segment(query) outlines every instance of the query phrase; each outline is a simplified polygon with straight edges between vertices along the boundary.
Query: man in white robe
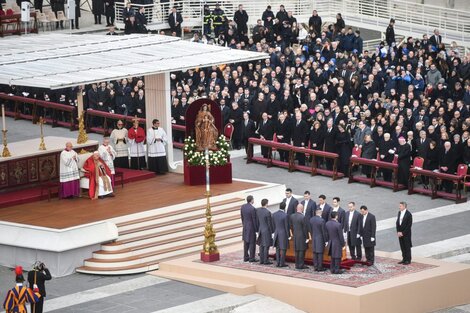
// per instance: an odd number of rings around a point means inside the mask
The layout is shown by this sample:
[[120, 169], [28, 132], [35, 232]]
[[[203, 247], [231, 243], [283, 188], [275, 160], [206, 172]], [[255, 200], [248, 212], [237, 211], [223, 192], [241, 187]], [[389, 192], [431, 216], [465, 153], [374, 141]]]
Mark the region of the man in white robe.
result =
[[93, 200], [98, 198], [102, 198], [105, 196], [114, 197], [113, 190], [111, 182], [111, 172], [109, 168], [106, 164], [100, 157], [99, 151], [95, 151], [85, 162], [82, 169], [85, 173], [85, 175], [89, 180], [89, 197]]
[[123, 121], [119, 120], [117, 122], [117, 128], [113, 130], [110, 136], [110, 140], [116, 152], [116, 155], [114, 161], [114, 166], [118, 168], [129, 168], [129, 161], [128, 140], [129, 142], [128, 135], [128, 130], [122, 126], [124, 126]]
[[111, 179], [113, 187], [114, 187], [114, 178], [115, 172], [114, 161], [116, 156], [116, 152], [112, 146], [110, 145], [110, 141], [108, 137], [105, 137], [102, 144], [98, 149], [101, 158], [106, 164], [109, 168], [112, 174]]
[[72, 149], [73, 147], [71, 142], [67, 142], [65, 150], [62, 151], [60, 155], [60, 164], [59, 168], [60, 172], [59, 177], [60, 185], [59, 194], [59, 198], [63, 199], [68, 198], [79, 197], [80, 193], [80, 178], [78, 164], [78, 156], [76, 152]]
[[158, 119], [154, 119], [152, 122], [153, 126], [147, 130], [148, 158], [148, 166], [150, 171], [153, 171], [158, 174], [165, 174], [168, 170], [168, 165], [167, 163], [165, 146], [167, 143], [167, 135], [164, 129], [160, 127], [160, 123]]

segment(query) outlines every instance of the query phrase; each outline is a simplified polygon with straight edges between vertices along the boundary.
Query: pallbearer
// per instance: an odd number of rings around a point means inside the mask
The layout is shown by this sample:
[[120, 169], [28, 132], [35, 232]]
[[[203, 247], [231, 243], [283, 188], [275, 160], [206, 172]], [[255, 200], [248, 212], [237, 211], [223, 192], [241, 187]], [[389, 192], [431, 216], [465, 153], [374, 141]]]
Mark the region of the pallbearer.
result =
[[148, 166], [150, 171], [153, 171], [158, 174], [165, 174], [168, 170], [168, 166], [167, 162], [165, 146], [168, 140], [167, 135], [164, 129], [160, 127], [160, 123], [158, 119], [154, 119], [152, 122], [152, 127], [147, 130], [148, 156]]
[[72, 149], [73, 147], [71, 142], [67, 142], [65, 150], [62, 151], [60, 155], [60, 175], [59, 173], [60, 186], [59, 197], [63, 199], [68, 198], [78, 197], [80, 192], [80, 180], [78, 164], [78, 156], [76, 152]]

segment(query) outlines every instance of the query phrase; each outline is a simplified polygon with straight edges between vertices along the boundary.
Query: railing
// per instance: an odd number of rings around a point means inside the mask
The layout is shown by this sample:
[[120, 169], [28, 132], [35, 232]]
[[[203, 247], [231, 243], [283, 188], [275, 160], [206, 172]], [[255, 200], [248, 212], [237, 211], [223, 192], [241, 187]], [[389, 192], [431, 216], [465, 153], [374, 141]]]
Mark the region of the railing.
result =
[[[324, 21], [334, 22], [336, 13], [342, 13], [347, 25], [364, 28], [385, 30], [391, 17], [396, 20], [395, 29], [396, 33], [406, 36], [420, 37], [424, 34], [431, 34], [435, 28], [439, 29], [445, 43], [456, 41], [459, 45], [470, 46], [470, 12], [429, 5], [425, 5], [405, 0], [318, 0], [302, 1], [298, 0], [272, 1], [257, 1], [241, 0], [237, 2], [225, 0], [210, 0], [204, 1], [174, 0], [171, 5], [176, 6], [183, 17], [183, 27], [202, 27], [202, 7], [204, 3], [209, 5], [212, 10], [218, 2], [224, 11], [227, 18], [232, 20], [239, 3], [243, 5], [249, 16], [248, 25], [255, 25], [257, 20], [261, 17], [267, 5], [271, 5], [275, 15], [280, 5], [284, 4], [287, 11], [291, 11], [298, 22], [307, 23], [313, 9], [317, 10]], [[167, 18], [170, 8], [169, 2], [161, 4], [158, 0], [154, 4], [146, 5], [133, 5], [134, 8], [144, 7], [149, 23], [149, 28], [163, 29], [168, 27]], [[123, 27], [122, 12], [125, 3], [116, 2], [116, 22], [119, 27]]]
[[[124, 127], [129, 128], [133, 123], [136, 117], [112, 113], [97, 110], [87, 109], [86, 112], [86, 126], [87, 132], [91, 132], [109, 135], [114, 128], [117, 121], [120, 120], [125, 124]], [[137, 118], [139, 124], [146, 128], [146, 122], [145, 118]]]

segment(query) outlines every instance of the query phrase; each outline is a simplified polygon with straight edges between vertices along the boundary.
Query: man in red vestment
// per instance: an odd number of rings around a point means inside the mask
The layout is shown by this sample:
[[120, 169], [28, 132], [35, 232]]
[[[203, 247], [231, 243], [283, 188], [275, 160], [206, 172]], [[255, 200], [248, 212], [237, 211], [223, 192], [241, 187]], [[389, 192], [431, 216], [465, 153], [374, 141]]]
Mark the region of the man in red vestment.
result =
[[109, 168], [103, 160], [101, 159], [98, 151], [95, 151], [92, 156], [87, 159], [83, 165], [83, 169], [87, 178], [89, 178], [89, 195], [90, 199], [94, 200], [98, 198], [102, 198], [106, 196], [114, 197], [113, 192], [111, 181], [111, 172]]
[[130, 148], [131, 166], [132, 169], [142, 169], [146, 168], [145, 149], [144, 145], [146, 136], [145, 132], [143, 128], [139, 126], [137, 118], [136, 120], [135, 118], [133, 127], [128, 130], [128, 136]]

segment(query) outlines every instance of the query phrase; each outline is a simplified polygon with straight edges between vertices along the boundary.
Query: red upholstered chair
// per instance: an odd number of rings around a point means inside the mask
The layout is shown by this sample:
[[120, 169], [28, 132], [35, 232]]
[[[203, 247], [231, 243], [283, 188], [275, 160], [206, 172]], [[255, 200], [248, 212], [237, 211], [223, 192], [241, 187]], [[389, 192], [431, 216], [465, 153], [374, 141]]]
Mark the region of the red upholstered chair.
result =
[[232, 144], [232, 138], [234, 130], [234, 126], [230, 123], [227, 123], [224, 127], [224, 135], [227, 139], [229, 143], [231, 149], [233, 149]]
[[459, 164], [457, 168], [456, 176], [463, 176], [464, 178], [464, 193], [466, 193], [467, 187], [470, 187], [470, 181], [467, 181], [468, 178], [470, 178], [470, 175], [466, 174], [468, 173], [468, 166], [465, 164]]
[[352, 157], [361, 157], [362, 149], [358, 147], [354, 147], [352, 150]]

